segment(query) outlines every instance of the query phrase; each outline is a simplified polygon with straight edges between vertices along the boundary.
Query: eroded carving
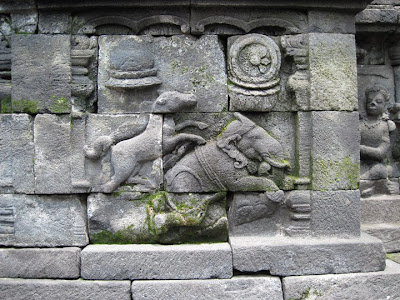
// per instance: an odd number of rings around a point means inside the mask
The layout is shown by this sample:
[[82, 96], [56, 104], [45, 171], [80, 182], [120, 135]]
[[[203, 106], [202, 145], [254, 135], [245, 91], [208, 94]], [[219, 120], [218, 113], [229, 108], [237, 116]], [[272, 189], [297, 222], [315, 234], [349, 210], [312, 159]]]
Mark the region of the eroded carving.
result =
[[389, 101], [389, 94], [385, 88], [376, 85], [365, 90], [366, 102], [366, 114], [361, 119], [360, 123], [361, 143], [360, 147], [361, 159], [361, 185], [360, 187], [362, 196], [367, 197], [376, 194], [399, 194], [399, 183], [390, 180], [392, 169], [390, 165], [387, 165], [390, 148], [390, 133], [396, 129], [395, 123], [388, 118], [387, 105]]
[[9, 17], [2, 15], [0, 18], [0, 81], [0, 104], [1, 112], [11, 112], [11, 107], [10, 103], [11, 95], [11, 51], [9, 38], [11, 33], [11, 21]]
[[15, 232], [14, 226], [15, 220], [15, 209], [13, 206], [9, 205], [10, 206], [0, 206], [0, 234], [14, 234]]
[[285, 51], [285, 55], [293, 57], [296, 68], [296, 72], [289, 77], [287, 84], [288, 89], [294, 94], [295, 102], [299, 109], [305, 110], [309, 108], [309, 96], [310, 90], [309, 83], [308, 60], [308, 41], [305, 35], [296, 35], [294, 36], [282, 36], [281, 41], [282, 45]]
[[123, 193], [117, 197], [98, 194], [90, 196], [88, 201], [89, 211], [89, 224], [91, 241], [97, 243], [147, 243], [151, 242], [172, 243], [190, 241], [227, 241], [227, 220], [225, 206], [225, 193], [207, 194], [174, 194], [160, 191], [152, 194], [145, 194]]
[[90, 97], [95, 89], [95, 83], [90, 79], [89, 72], [91, 61], [95, 57], [97, 48], [97, 39], [94, 37], [89, 38], [85, 36], [73, 36], [71, 44], [72, 47], [71, 52], [71, 67], [72, 75], [71, 92], [73, 108], [74, 111], [92, 111], [95, 99], [95, 97]]
[[173, 192], [191, 192], [230, 191], [265, 191], [270, 192], [269, 197], [279, 200], [284, 193], [279, 189], [273, 179], [267, 178], [276, 169], [284, 169], [289, 167], [289, 163], [285, 160], [284, 152], [281, 144], [263, 129], [250, 120], [239, 113], [233, 114], [237, 119], [227, 124], [225, 129], [217, 136], [216, 140], [209, 141], [204, 145], [199, 146], [193, 151], [182, 157], [166, 174], [166, 190]]
[[279, 48], [273, 40], [266, 36], [258, 34], [252, 34], [230, 39], [231, 43], [228, 54], [228, 69], [229, 79], [232, 83], [229, 88], [231, 99], [231, 110], [239, 109], [244, 110], [267, 111], [271, 109], [275, 106], [277, 99], [277, 94], [280, 90], [279, 81], [280, 81], [279, 74], [281, 62], [281, 56]]

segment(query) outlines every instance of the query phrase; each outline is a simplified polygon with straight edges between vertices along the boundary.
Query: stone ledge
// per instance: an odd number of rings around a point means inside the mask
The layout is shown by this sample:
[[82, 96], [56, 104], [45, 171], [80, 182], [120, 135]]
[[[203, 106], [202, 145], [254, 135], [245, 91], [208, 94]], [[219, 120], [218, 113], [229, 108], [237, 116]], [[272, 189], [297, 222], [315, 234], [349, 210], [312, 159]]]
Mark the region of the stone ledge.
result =
[[136, 245], [91, 245], [82, 250], [81, 257], [81, 276], [86, 279], [132, 279], [198, 279], [221, 278], [231, 278], [233, 274], [231, 249], [228, 243], [217, 243], [213, 244], [196, 244], [176, 245], [152, 245], [148, 244]]
[[47, 249], [33, 248], [23, 248], [19, 249], [11, 248], [6, 248], [0, 249], [0, 277], [13, 277], [26, 278], [59, 278], [72, 279], [80, 277], [80, 248], [76, 247], [69, 247], [67, 248], [51, 248]]
[[30, 279], [14, 279], [2, 278], [0, 281], [0, 299], [14, 300], [27, 299], [33, 300], [38, 299], [54, 300], [67, 299], [71, 300], [92, 299], [90, 300], [97, 299], [101, 300], [108, 299], [127, 299], [127, 300], [131, 299], [130, 294], [130, 281], [95, 281], [73, 280]]
[[393, 252], [400, 251], [400, 223], [384, 223], [380, 224], [364, 224], [361, 226], [361, 230], [381, 240], [383, 243], [384, 248], [386, 252]]
[[382, 242], [375, 238], [366, 234], [362, 234], [360, 238], [343, 239], [333, 238], [318, 239], [314, 238], [260, 237], [262, 236], [242, 237], [230, 237], [230, 242], [233, 253], [233, 263], [234, 269], [245, 272], [255, 272], [267, 270], [273, 275], [287, 276], [298, 275], [340, 273], [382, 271], [385, 266], [385, 257]]
[[161, 294], [163, 299], [240, 299], [272, 299], [276, 300], [283, 299], [281, 283], [279, 277], [266, 276], [238, 276], [231, 279], [209, 280], [185, 280], [147, 281], [134, 281], [132, 284], [132, 299], [160, 299]]
[[333, 275], [300, 276], [283, 278], [283, 288], [285, 299], [305, 299], [304, 296], [309, 296], [313, 299], [350, 299], [358, 300], [371, 299], [400, 299], [400, 265], [394, 262], [387, 260], [387, 266], [385, 270], [380, 272], [366, 273], [358, 273]]

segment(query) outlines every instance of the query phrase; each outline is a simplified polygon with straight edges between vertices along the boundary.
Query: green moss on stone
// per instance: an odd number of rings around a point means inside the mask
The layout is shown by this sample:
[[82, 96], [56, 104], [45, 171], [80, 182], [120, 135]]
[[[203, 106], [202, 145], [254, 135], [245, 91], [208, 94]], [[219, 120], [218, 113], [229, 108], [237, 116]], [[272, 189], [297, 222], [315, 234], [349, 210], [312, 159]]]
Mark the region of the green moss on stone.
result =
[[133, 238], [134, 234], [133, 229], [133, 225], [131, 225], [127, 227], [116, 232], [113, 232], [104, 230], [98, 233], [93, 234], [91, 237], [91, 243], [96, 244], [131, 244], [134, 242]]
[[52, 95], [52, 98], [54, 101], [50, 107], [51, 108], [49, 108], [52, 113], [67, 113], [71, 110], [71, 106], [67, 99], [64, 97], [58, 97], [58, 98], [54, 95]]
[[37, 100], [13, 100], [11, 101], [12, 107], [12, 111], [15, 112], [21, 112], [31, 114], [36, 114], [39, 112], [39, 108], [38, 107], [39, 101]]
[[3, 114], [12, 113], [12, 106], [11, 99], [9, 98], [5, 98], [7, 99], [2, 99], [1, 102], [1, 113]]

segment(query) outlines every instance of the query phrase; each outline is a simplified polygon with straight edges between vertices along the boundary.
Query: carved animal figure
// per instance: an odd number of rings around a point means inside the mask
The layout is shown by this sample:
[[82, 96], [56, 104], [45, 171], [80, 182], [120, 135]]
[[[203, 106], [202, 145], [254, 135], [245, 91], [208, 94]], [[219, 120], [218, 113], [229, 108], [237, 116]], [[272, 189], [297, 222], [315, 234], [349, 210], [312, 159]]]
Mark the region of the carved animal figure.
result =
[[[99, 159], [111, 150], [111, 162], [114, 172], [111, 178], [103, 187], [104, 192], [109, 193], [115, 190], [119, 185], [125, 181], [132, 175], [138, 174], [142, 166], [145, 162], [152, 161], [160, 157], [162, 148], [160, 135], [162, 124], [162, 116], [150, 113], [147, 124], [135, 125], [127, 123], [119, 127], [116, 132], [108, 136], [101, 136], [96, 139], [93, 144], [84, 146], [85, 156], [90, 159], [95, 160]], [[192, 107], [198, 103], [193, 95], [176, 92], [164, 92], [155, 101], [153, 107], [153, 112], [158, 113], [169, 113]], [[198, 144], [205, 143], [204, 139], [195, 135], [184, 134], [183, 138]], [[168, 148], [173, 149], [175, 144], [181, 140], [178, 136], [171, 132], [171, 141], [168, 140], [168, 133], [165, 139], [170, 142]], [[131, 130], [126, 130], [128, 126]]]
[[166, 174], [167, 190], [173, 192], [200, 192], [223, 191], [257, 191], [280, 192], [278, 198], [282, 197], [283, 193], [271, 179], [263, 176], [255, 176], [256, 172], [263, 173], [258, 169], [261, 165], [264, 173], [266, 169], [277, 168], [285, 168], [289, 167], [289, 163], [284, 160], [284, 152], [281, 144], [263, 129], [250, 120], [239, 113], [235, 113], [236, 120], [228, 124], [226, 128], [219, 136], [216, 141], [210, 141], [205, 145], [196, 147], [195, 150], [186, 155], [171, 168]]

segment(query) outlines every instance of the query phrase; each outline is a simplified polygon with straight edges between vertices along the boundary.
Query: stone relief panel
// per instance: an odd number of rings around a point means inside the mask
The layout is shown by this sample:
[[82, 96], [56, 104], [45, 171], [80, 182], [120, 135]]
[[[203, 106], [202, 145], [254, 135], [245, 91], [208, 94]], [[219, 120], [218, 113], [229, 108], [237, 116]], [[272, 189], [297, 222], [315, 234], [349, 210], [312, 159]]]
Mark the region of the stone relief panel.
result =
[[188, 36], [159, 37], [139, 36], [103, 36], [99, 38], [100, 51], [99, 56], [99, 90], [98, 109], [100, 113], [128, 113], [151, 112], [154, 101], [162, 92], [171, 91], [177, 91], [183, 93], [193, 93], [197, 100], [197, 106], [182, 111], [217, 112], [227, 109], [228, 99], [226, 88], [226, 79], [224, 59], [224, 54], [216, 36], [204, 36], [198, 39]]
[[2, 113], [11, 112], [11, 49], [10, 35], [11, 35], [10, 17], [6, 15], [0, 15], [0, 22], [1, 26], [0, 31], [0, 108]]
[[278, 99], [278, 94], [281, 89], [279, 83], [280, 79], [278, 75], [281, 67], [281, 54], [278, 46], [273, 39], [263, 35], [257, 34], [232, 37], [228, 38], [228, 78], [231, 84], [229, 86], [230, 106], [230, 110], [249, 111], [268, 111], [273, 109]]
[[88, 201], [88, 211], [89, 233], [92, 242], [97, 243], [172, 243], [212, 241], [227, 241], [227, 219], [225, 205], [225, 193], [205, 194], [174, 194], [161, 191], [149, 194], [139, 193], [123, 193], [107, 195], [103, 194], [90, 194]]

